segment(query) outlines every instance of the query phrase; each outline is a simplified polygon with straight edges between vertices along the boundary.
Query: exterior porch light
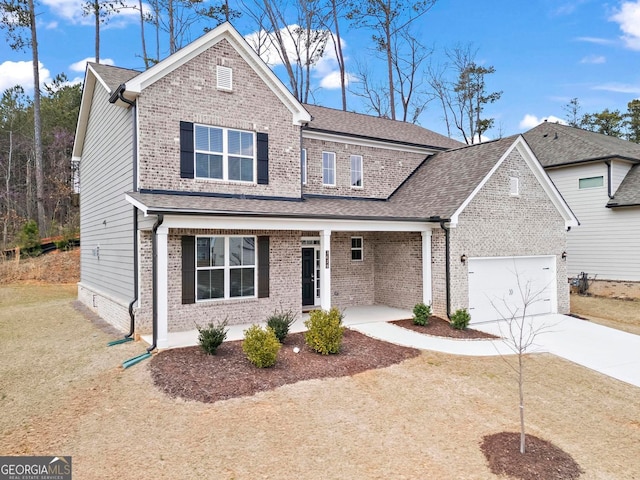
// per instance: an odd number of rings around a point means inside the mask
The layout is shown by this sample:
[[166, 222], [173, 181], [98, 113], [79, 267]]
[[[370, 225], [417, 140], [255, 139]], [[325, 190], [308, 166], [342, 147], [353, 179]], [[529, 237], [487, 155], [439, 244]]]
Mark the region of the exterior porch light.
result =
[[467, 259], [467, 258], [466, 254], [463, 254], [460, 258], [461, 263], [464, 264], [466, 263]]
[[566, 261], [567, 256], [567, 252], [565, 251], [563, 251], [561, 255], [561, 258]]

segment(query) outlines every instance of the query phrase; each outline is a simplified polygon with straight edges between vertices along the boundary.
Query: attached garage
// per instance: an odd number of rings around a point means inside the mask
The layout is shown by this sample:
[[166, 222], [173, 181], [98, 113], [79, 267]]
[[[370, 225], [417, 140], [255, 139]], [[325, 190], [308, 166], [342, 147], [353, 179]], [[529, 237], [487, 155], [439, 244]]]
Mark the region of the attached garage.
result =
[[557, 312], [557, 287], [555, 261], [555, 256], [524, 256], [520, 257], [506, 257], [472, 258], [468, 260], [469, 309], [471, 316], [471, 324], [522, 315], [525, 303], [530, 303], [527, 307], [527, 315], [537, 315]]

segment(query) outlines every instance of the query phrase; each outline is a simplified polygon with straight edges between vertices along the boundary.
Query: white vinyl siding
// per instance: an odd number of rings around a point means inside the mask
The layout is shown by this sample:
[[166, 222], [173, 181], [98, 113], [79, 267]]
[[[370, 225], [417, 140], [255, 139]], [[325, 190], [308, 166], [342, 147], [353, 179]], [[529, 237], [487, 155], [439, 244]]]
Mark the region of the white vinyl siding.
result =
[[336, 160], [335, 153], [331, 152], [322, 152], [322, 180], [324, 186], [336, 186]]
[[[609, 200], [607, 188], [607, 167], [605, 162], [586, 165], [579, 165], [547, 171], [551, 178], [579, 220], [581, 225], [572, 228], [567, 237], [567, 264], [569, 276], [574, 277], [585, 271], [591, 277], [596, 276], [600, 279], [640, 281], [640, 208], [627, 208], [617, 209], [605, 208]], [[603, 176], [604, 188], [596, 188], [578, 189], [577, 185], [580, 178], [589, 178]]]
[[[80, 181], [82, 185], [82, 193], [80, 199], [80, 223], [82, 239], [81, 254], [81, 283], [126, 304], [134, 297], [133, 264], [134, 259], [133, 244], [133, 206], [124, 199], [124, 192], [133, 190], [133, 120], [132, 111], [108, 103], [109, 96], [100, 83], [96, 83], [93, 97], [92, 110], [87, 129], [80, 167]], [[99, 246], [99, 259], [95, 254]]]
[[615, 193], [624, 179], [631, 168], [633, 164], [623, 161], [617, 161], [615, 160], [611, 162], [611, 191], [615, 196]]

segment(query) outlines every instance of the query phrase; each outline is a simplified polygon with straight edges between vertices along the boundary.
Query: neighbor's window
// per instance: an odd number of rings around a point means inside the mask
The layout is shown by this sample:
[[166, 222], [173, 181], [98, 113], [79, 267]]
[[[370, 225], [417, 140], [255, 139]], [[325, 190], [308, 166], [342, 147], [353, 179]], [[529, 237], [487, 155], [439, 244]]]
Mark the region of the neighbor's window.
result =
[[336, 186], [335, 175], [336, 164], [335, 153], [331, 152], [323, 152], [322, 156], [323, 168], [323, 185], [328, 186]]
[[363, 187], [363, 157], [359, 155], [351, 155], [350, 158], [351, 183], [351, 187], [358, 188]]
[[363, 237], [351, 237], [351, 259], [354, 261], [363, 261]]
[[195, 167], [196, 177], [203, 178], [249, 182], [253, 182], [255, 177], [254, 173], [255, 167], [255, 134], [251, 132], [199, 125], [195, 125]]
[[604, 183], [604, 179], [603, 176], [599, 176], [595, 177], [579, 178], [579, 189], [584, 189], [591, 188], [602, 187]]
[[301, 170], [302, 184], [305, 185], [307, 184], [307, 151], [306, 149], [302, 149], [301, 154]]
[[196, 270], [197, 300], [224, 299], [242, 297], [254, 297], [256, 293], [256, 238], [252, 236], [247, 237], [233, 236], [215, 236], [213, 237], [197, 237], [196, 260]]

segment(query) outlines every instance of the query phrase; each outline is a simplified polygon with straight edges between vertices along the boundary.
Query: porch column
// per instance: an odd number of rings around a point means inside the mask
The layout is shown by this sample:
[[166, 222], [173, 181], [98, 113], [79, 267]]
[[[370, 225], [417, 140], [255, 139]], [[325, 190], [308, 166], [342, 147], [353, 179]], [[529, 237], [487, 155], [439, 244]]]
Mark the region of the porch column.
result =
[[432, 254], [431, 245], [432, 230], [430, 228], [421, 232], [422, 238], [422, 267], [423, 289], [423, 303], [427, 305], [432, 305]]
[[320, 298], [320, 305], [323, 310], [329, 310], [331, 307], [331, 263], [330, 252], [331, 230], [322, 230], [320, 233], [320, 249], [321, 253], [320, 280], [321, 293]]
[[168, 228], [164, 226], [160, 226], [157, 230], [157, 302], [157, 347], [160, 349], [168, 347], [168, 232]]

